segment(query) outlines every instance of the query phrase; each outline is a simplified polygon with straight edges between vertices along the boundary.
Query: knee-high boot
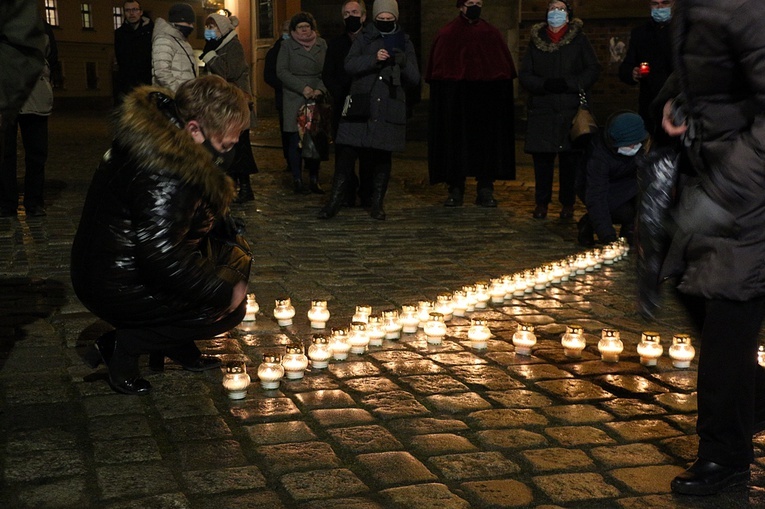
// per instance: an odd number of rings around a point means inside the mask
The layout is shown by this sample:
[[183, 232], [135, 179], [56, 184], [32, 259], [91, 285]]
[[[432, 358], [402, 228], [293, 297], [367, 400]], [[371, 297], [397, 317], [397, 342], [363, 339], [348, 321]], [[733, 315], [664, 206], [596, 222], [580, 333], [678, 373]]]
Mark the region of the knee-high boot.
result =
[[349, 172], [341, 166], [337, 166], [333, 176], [333, 182], [328, 203], [321, 209], [317, 216], [320, 219], [328, 219], [334, 217], [339, 211], [346, 199], [347, 195], [347, 189], [350, 185], [349, 178]]
[[241, 174], [234, 180], [237, 180], [239, 184], [239, 188], [237, 198], [233, 201], [236, 203], [243, 203], [255, 200], [253, 190], [251, 186], [249, 174]]
[[372, 191], [370, 216], [375, 219], [382, 220], [386, 220], [386, 214], [383, 208], [383, 203], [385, 195], [387, 191], [390, 175], [390, 167], [383, 170], [378, 170], [373, 174]]

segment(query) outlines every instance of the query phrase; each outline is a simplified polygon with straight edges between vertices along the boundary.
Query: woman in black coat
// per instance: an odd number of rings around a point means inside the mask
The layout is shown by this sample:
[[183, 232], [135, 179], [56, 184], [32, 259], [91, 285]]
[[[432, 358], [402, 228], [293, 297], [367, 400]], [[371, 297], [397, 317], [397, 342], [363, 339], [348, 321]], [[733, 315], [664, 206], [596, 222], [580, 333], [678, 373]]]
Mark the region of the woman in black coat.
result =
[[210, 338], [236, 326], [244, 316], [246, 287], [249, 271], [249, 256], [247, 244], [229, 228], [228, 208], [234, 196], [233, 182], [224, 172], [240, 133], [249, 126], [248, 98], [237, 87], [216, 76], [206, 76], [182, 84], [174, 99], [171, 91], [155, 87], [141, 87], [128, 96], [117, 113], [114, 142], [95, 174], [87, 196], [72, 250], [71, 273], [74, 290], [85, 307], [116, 328], [98, 339], [95, 346], [100, 358], [91, 359], [93, 365], [103, 360], [109, 371], [109, 381], [114, 390], [128, 394], [145, 394], [152, 388], [140, 375], [137, 364], [140, 353], [163, 353], [189, 370], [199, 371], [220, 366], [219, 359], [202, 357], [193, 340]]
[[580, 154], [572, 145], [569, 135], [572, 121], [578, 109], [580, 92], [587, 93], [597, 79], [600, 69], [595, 53], [589, 41], [582, 31], [583, 21], [574, 18], [569, 0], [553, 0], [548, 3], [547, 22], [536, 24], [531, 28], [530, 43], [521, 65], [519, 80], [521, 84], [529, 93], [527, 116], [528, 121], [524, 151], [532, 154], [535, 174], [535, 197], [536, 207], [532, 216], [539, 219], [545, 218], [551, 200], [555, 158], [559, 156], [559, 200], [562, 205], [561, 218], [573, 218], [576, 170]]

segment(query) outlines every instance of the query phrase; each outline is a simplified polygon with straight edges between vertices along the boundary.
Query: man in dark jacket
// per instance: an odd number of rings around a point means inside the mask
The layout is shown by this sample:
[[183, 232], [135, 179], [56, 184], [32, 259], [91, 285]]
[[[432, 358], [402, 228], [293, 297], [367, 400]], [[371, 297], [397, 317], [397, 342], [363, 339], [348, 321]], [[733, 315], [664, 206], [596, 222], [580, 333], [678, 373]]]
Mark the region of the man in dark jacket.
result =
[[696, 175], [680, 187], [679, 205], [673, 214], [676, 226], [662, 276], [679, 275], [678, 289], [684, 294], [691, 315], [700, 330], [700, 350], [697, 385], [698, 415], [696, 430], [699, 436], [698, 459], [670, 483], [673, 493], [707, 496], [729, 487], [748, 483], [753, 455], [752, 436], [765, 428], [765, 370], [757, 364], [758, 337], [765, 312], [765, 93], [765, 18], [759, 15], [763, 4], [758, 0], [685, 0], [676, 2], [674, 17], [674, 50], [680, 97], [665, 104], [662, 125], [670, 136], [682, 135], [686, 154]]
[[283, 93], [282, 84], [277, 75], [277, 61], [282, 42], [290, 37], [289, 32], [289, 19], [282, 24], [282, 33], [266, 54], [264, 65], [264, 81], [274, 89], [274, 95], [275, 105], [278, 115], [283, 155], [289, 172], [288, 160], [289, 134], [284, 131], [284, 120], [282, 111], [283, 107]]
[[660, 111], [651, 111], [651, 105], [673, 70], [670, 27], [671, 14], [674, 0], [649, 0], [651, 18], [645, 23], [632, 30], [626, 55], [619, 68], [619, 78], [628, 85], [639, 84], [639, 97], [638, 112], [643, 119], [650, 134], [664, 140], [667, 136], [660, 128]]
[[124, 5], [125, 22], [115, 31], [114, 37], [115, 59], [117, 67], [116, 81], [114, 86], [116, 99], [118, 103], [136, 86], [152, 84], [152, 39], [153, 23], [149, 18], [144, 17], [139, 1], [126, 1]]
[[161, 367], [165, 354], [191, 372], [220, 367], [218, 358], [202, 356], [194, 341], [211, 338], [236, 326], [245, 314], [250, 255], [247, 243], [230, 227], [229, 206], [234, 196], [234, 185], [223, 169], [241, 135], [251, 122], [247, 95], [217, 75], [190, 80], [180, 86], [175, 98], [166, 95], [166, 89], [142, 86], [126, 97], [117, 115], [113, 147], [106, 153], [90, 187], [72, 249], [71, 272], [73, 287], [80, 301], [92, 312], [116, 328], [97, 339], [88, 361], [95, 368], [102, 360], [108, 368], [110, 386], [120, 394], [146, 394], [152, 386], [139, 375], [138, 362], [140, 354], [149, 353], [152, 367]]

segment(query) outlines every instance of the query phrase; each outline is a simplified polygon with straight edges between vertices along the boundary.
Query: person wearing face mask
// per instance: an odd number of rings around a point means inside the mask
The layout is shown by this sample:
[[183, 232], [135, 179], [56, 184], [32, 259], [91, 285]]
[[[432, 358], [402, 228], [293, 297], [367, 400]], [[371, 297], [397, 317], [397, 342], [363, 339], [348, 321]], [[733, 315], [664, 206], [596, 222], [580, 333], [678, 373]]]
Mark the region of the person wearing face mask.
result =
[[86, 198], [72, 248], [71, 269], [72, 285], [80, 301], [93, 313], [115, 328], [98, 338], [84, 358], [93, 367], [105, 363], [110, 386], [117, 392], [132, 395], [148, 394], [152, 385], [140, 375], [138, 361], [141, 354], [158, 355], [162, 367], [165, 355], [187, 370], [196, 372], [220, 367], [219, 358], [202, 355], [194, 340], [209, 339], [234, 327], [244, 318], [251, 253], [230, 215], [229, 206], [234, 196], [234, 184], [221, 167], [250, 121], [249, 98], [239, 89], [218, 76], [208, 75], [183, 83], [175, 94], [165, 88], [142, 86], [126, 97], [115, 118], [114, 140], [95, 173]]
[[514, 100], [513, 80], [516, 76], [515, 66], [507, 44], [499, 30], [481, 18], [482, 0], [457, 0], [458, 16], [438, 32], [432, 46], [425, 77], [430, 86], [430, 103], [428, 135], [428, 165], [431, 184], [446, 182], [450, 193], [443, 206], [453, 207], [462, 206], [467, 176], [475, 176], [477, 183], [476, 204], [483, 207], [496, 207], [497, 203], [493, 196], [493, 184], [496, 179], [515, 179]]
[[147, 85], [152, 83], [152, 35], [154, 24], [148, 17], [143, 16], [143, 11], [138, 1], [126, 1], [123, 5], [125, 20], [121, 26], [115, 30], [114, 39], [115, 62], [117, 69], [114, 83], [116, 104], [120, 103], [123, 96], [139, 85]]
[[186, 3], [176, 3], [171, 6], [168, 16], [168, 21], [158, 17], [152, 36], [152, 55], [153, 85], [160, 86], [175, 92], [181, 84], [197, 76], [197, 65], [192, 46], [187, 39], [194, 32], [195, 14], [192, 6]]
[[[333, 101], [332, 122], [333, 138], [337, 134], [345, 99], [350, 90], [352, 77], [345, 69], [345, 60], [355, 39], [359, 36], [366, 20], [367, 11], [364, 1], [346, 0], [341, 7], [341, 14], [343, 18], [344, 33], [332, 39], [328, 43], [327, 53], [322, 74], [322, 78]], [[369, 207], [371, 198], [371, 173], [365, 159], [361, 158], [359, 162], [359, 178], [353, 171], [345, 175], [338, 175], [333, 178], [333, 182], [339, 178], [348, 178], [345, 199], [337, 197], [340, 201], [331, 208], [339, 208], [343, 203], [348, 206], [355, 206], [357, 190], [362, 207]], [[335, 144], [335, 155], [336, 159], [345, 146]]]
[[[235, 85], [251, 98], [250, 69], [246, 61], [243, 48], [235, 30], [239, 23], [238, 17], [214, 13], [205, 20], [205, 36], [206, 42], [203, 52], [199, 57], [205, 64], [210, 73], [218, 75]], [[250, 181], [250, 175], [258, 172], [250, 141], [250, 130], [246, 129], [242, 133], [239, 141], [234, 149], [235, 155], [233, 162], [227, 171], [238, 185], [238, 193], [235, 203], [242, 203], [255, 200]], [[251, 111], [251, 127], [255, 121], [254, 111]]]
[[532, 155], [535, 177], [535, 208], [532, 216], [537, 219], [547, 218], [548, 205], [551, 201], [555, 159], [559, 159], [559, 200], [562, 206], [560, 213], [561, 219], [572, 219], [574, 214], [576, 172], [582, 151], [573, 145], [570, 136], [571, 125], [580, 103], [579, 96], [581, 92], [587, 97], [600, 72], [600, 65], [593, 49], [583, 30], [583, 22], [573, 16], [570, 0], [552, 0], [548, 3], [546, 22], [536, 24], [531, 28], [529, 45], [521, 64], [518, 80], [528, 93], [527, 126], [524, 150]]
[[[652, 111], [651, 106], [673, 70], [672, 47], [670, 23], [672, 16], [673, 0], [649, 0], [650, 18], [647, 22], [635, 28], [631, 32], [626, 55], [619, 67], [619, 78], [625, 83], [632, 86], [639, 85], [638, 110], [652, 136], [658, 143], [663, 144], [669, 139], [660, 127], [661, 111]], [[644, 63], [649, 65], [641, 71], [641, 67]]]
[[290, 38], [290, 32], [289, 28], [290, 20], [285, 20], [282, 24], [282, 32], [271, 47], [267, 52], [264, 61], [263, 77], [265, 82], [274, 89], [274, 104], [277, 111], [281, 136], [282, 151], [286, 167], [286, 171], [290, 171], [289, 164], [289, 147], [290, 133], [284, 131], [283, 104], [283, 93], [282, 84], [277, 75], [277, 61], [279, 52], [283, 41]]
[[586, 204], [587, 212], [578, 222], [578, 241], [580, 245], [588, 247], [594, 245], [594, 233], [604, 245], [617, 240], [617, 233], [613, 225], [617, 224], [621, 226], [619, 237], [624, 237], [632, 245], [638, 191], [637, 174], [639, 155], [645, 153], [649, 138], [642, 118], [634, 112], [622, 112], [613, 115], [601, 133], [592, 137], [591, 144], [587, 151], [587, 158], [577, 179], [576, 185], [580, 198]]

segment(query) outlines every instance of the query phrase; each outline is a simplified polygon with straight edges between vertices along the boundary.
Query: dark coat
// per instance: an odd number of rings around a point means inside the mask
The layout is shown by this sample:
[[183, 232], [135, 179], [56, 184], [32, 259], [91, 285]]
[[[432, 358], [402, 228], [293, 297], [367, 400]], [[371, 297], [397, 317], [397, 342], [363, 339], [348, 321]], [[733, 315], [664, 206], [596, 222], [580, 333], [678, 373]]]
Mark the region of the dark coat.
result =
[[116, 121], [115, 140], [96, 172], [86, 198], [82, 215], [72, 248], [71, 271], [73, 287], [80, 301], [95, 314], [118, 328], [174, 324], [208, 323], [224, 315], [231, 302], [235, 282], [220, 275], [213, 264], [201, 254], [200, 249], [214, 222], [225, 215], [234, 194], [233, 182], [213, 162], [211, 154], [201, 145], [195, 144], [188, 133], [174, 124], [174, 106], [167, 100], [168, 107], [160, 107], [161, 88], [141, 87], [125, 99]]
[[304, 87], [309, 86], [315, 90], [320, 90], [326, 94], [326, 88], [321, 79], [321, 75], [327, 48], [326, 41], [318, 36], [316, 41], [310, 50], [306, 50], [301, 44], [292, 39], [284, 40], [281, 45], [277, 60], [277, 77], [281, 81], [283, 89], [283, 131], [288, 132], [298, 132], [297, 116], [300, 108], [306, 101], [303, 95]]
[[641, 152], [634, 156], [627, 156], [620, 154], [605, 141], [603, 135], [594, 135], [592, 139], [591, 146], [588, 150], [588, 156], [578, 186], [581, 190], [580, 197], [585, 203], [591, 224], [599, 239], [607, 238], [616, 236], [611, 213], [627, 202], [635, 198], [638, 192], [637, 177], [637, 162]]
[[114, 42], [115, 58], [118, 66], [115, 87], [119, 94], [128, 94], [134, 87], [142, 85], [148, 85], [152, 83], [152, 35], [154, 24], [149, 18], [142, 17], [139, 26], [134, 30], [126, 20], [114, 33]]
[[[648, 127], [649, 132], [653, 132], [653, 128], [660, 123], [660, 112], [651, 112], [651, 103], [656, 97], [673, 70], [671, 40], [671, 29], [668, 23], [661, 24], [650, 19], [644, 24], [639, 26], [632, 30], [626, 55], [619, 67], [619, 77], [625, 83], [631, 85], [639, 84], [639, 100], [638, 111]], [[636, 82], [632, 79], [632, 70], [643, 62], [647, 62], [650, 67], [650, 73]]]
[[[597, 79], [601, 67], [589, 41], [582, 31], [583, 22], [575, 18], [569, 24], [568, 31], [558, 43], [553, 44], [546, 33], [547, 23], [538, 23], [531, 28], [530, 44], [523, 58], [519, 74], [519, 82], [529, 93], [527, 114], [528, 120], [525, 145], [525, 151], [529, 153], [553, 153], [570, 151], [572, 147], [569, 135], [571, 123], [579, 105], [579, 90], [587, 93]], [[545, 81], [551, 78], [564, 78], [568, 89], [562, 93], [551, 93], [545, 90], [544, 85]]]
[[328, 43], [327, 52], [322, 73], [322, 79], [332, 99], [332, 119], [333, 135], [336, 135], [345, 99], [351, 89], [352, 77], [345, 69], [345, 60], [352, 46], [353, 40], [347, 33], [341, 35], [332, 39]]
[[675, 44], [678, 80], [688, 102], [689, 130], [687, 134], [690, 146], [687, 152], [698, 175], [698, 186], [684, 187], [681, 192], [681, 205], [676, 216], [683, 229], [674, 236], [672, 250], [681, 249], [686, 267], [679, 284], [681, 292], [704, 297], [745, 301], [765, 295], [765, 100], [765, 18], [758, 15], [762, 7], [760, 0], [734, 0], [723, 2], [712, 0], [690, 0], [676, 3], [673, 23], [677, 30]]
[[277, 60], [283, 39], [281, 37], [276, 40], [271, 48], [267, 51], [264, 63], [263, 77], [265, 82], [274, 89], [275, 97], [274, 95], [276, 109], [281, 114], [283, 103], [283, 95], [282, 84], [277, 75]]
[[[353, 122], [341, 121], [336, 140], [338, 144], [389, 151], [404, 151], [405, 147], [407, 111], [405, 86], [417, 86], [420, 81], [420, 74], [413, 46], [408, 36], [405, 36], [405, 50], [383, 63], [377, 62], [376, 53], [384, 47], [383, 37], [374, 25], [370, 24], [366, 26], [354, 42], [346, 59], [345, 70], [353, 76], [351, 94], [371, 94], [371, 116], [367, 122]], [[400, 66], [402, 57], [406, 61]], [[398, 63], [389, 61], [397, 59]]]

